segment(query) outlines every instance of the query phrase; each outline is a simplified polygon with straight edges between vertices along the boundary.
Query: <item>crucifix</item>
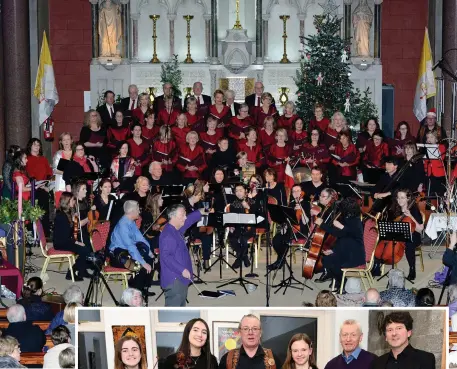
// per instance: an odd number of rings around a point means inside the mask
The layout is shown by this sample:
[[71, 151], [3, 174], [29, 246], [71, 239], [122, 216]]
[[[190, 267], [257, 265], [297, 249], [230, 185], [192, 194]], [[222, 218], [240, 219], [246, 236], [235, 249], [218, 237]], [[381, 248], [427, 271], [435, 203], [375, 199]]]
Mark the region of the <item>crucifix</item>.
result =
[[236, 0], [236, 21], [234, 27], [233, 25], [233, 29], [239, 29], [237, 30], [243, 29], [241, 23], [240, 24], [239, 13], [239, 4], [240, 0]]

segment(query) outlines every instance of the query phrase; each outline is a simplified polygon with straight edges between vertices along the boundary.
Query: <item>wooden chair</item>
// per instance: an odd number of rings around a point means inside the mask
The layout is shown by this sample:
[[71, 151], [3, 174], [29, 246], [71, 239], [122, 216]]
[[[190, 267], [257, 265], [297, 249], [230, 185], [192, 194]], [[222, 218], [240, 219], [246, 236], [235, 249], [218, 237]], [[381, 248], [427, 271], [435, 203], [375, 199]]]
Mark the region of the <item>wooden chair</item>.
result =
[[47, 247], [46, 239], [42, 225], [39, 219], [36, 223], [38, 236], [40, 241], [40, 245], [41, 251], [44, 257], [45, 257], [45, 261], [41, 271], [40, 278], [43, 279], [47, 269], [48, 265], [52, 263], [59, 263], [59, 272], [61, 269], [62, 264], [68, 262], [71, 275], [71, 277], [74, 284], [75, 280], [74, 279], [73, 266], [75, 263], [75, 255], [73, 252], [54, 249], [54, 247]]

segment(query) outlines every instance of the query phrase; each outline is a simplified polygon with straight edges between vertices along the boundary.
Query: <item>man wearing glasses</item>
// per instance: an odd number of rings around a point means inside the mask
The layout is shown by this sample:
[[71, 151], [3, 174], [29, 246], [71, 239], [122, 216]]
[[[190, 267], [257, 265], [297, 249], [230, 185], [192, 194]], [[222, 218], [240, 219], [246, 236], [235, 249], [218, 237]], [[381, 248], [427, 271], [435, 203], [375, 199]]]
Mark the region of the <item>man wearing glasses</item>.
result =
[[351, 319], [344, 321], [340, 329], [340, 343], [343, 349], [343, 352], [328, 362], [324, 369], [357, 368], [363, 369], [370, 368], [370, 365], [377, 356], [361, 348], [360, 344], [363, 338], [362, 330], [360, 324], [355, 320]]
[[272, 353], [271, 349], [264, 348], [260, 345], [261, 331], [261, 323], [258, 317], [252, 314], [248, 314], [243, 317], [239, 326], [239, 330], [241, 337], [241, 347], [230, 351], [223, 356], [219, 365], [219, 369], [280, 369], [282, 364], [276, 356]]

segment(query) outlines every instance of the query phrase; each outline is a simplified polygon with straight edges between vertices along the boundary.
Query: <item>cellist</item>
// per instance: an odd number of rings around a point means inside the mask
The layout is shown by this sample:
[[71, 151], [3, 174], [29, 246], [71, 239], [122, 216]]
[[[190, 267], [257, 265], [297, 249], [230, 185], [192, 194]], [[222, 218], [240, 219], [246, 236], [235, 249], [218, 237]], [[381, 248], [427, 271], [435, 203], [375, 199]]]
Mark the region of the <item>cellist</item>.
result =
[[[412, 280], [416, 279], [416, 267], [415, 269], [416, 260], [415, 251], [417, 247], [421, 245], [421, 233], [424, 228], [422, 216], [413, 196], [411, 190], [404, 188], [396, 191], [395, 195], [393, 197], [392, 203], [388, 212], [388, 219], [391, 221], [406, 221], [411, 223], [412, 241], [404, 243], [404, 249], [409, 267], [409, 273], [407, 279]], [[375, 258], [375, 263], [371, 275], [376, 276], [380, 275], [380, 266], [385, 261]], [[392, 252], [391, 248], [393, 245], [389, 244], [388, 249], [383, 252], [390, 257], [392, 257]], [[396, 243], [396, 249], [403, 247], [402, 243]], [[377, 247], [383, 247], [382, 244]]]

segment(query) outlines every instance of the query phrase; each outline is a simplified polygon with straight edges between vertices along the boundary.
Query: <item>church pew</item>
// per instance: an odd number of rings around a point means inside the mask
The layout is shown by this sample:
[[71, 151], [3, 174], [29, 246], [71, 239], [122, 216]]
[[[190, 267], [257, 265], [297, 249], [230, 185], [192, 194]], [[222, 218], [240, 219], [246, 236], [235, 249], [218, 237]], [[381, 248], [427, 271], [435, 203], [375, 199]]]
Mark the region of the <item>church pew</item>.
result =
[[0, 320], [6, 320], [7, 318], [7, 310], [6, 308], [2, 308], [1, 310], [0, 308]]
[[[50, 321], [34, 321], [33, 324], [38, 326], [44, 331], [47, 329], [50, 323]], [[0, 329], [5, 329], [8, 327], [9, 323], [8, 321], [0, 321]]]
[[34, 365], [32, 364], [39, 365], [43, 365], [44, 361], [44, 357], [45, 353], [41, 352], [31, 352], [29, 353], [21, 353], [21, 358], [20, 363], [23, 365]]
[[54, 347], [54, 345], [51, 339], [51, 335], [46, 335], [46, 341], [45, 346], [49, 347], [47, 348], [49, 349], [53, 347]]
[[457, 332], [449, 332], [449, 346], [452, 346], [452, 344], [457, 344]]

